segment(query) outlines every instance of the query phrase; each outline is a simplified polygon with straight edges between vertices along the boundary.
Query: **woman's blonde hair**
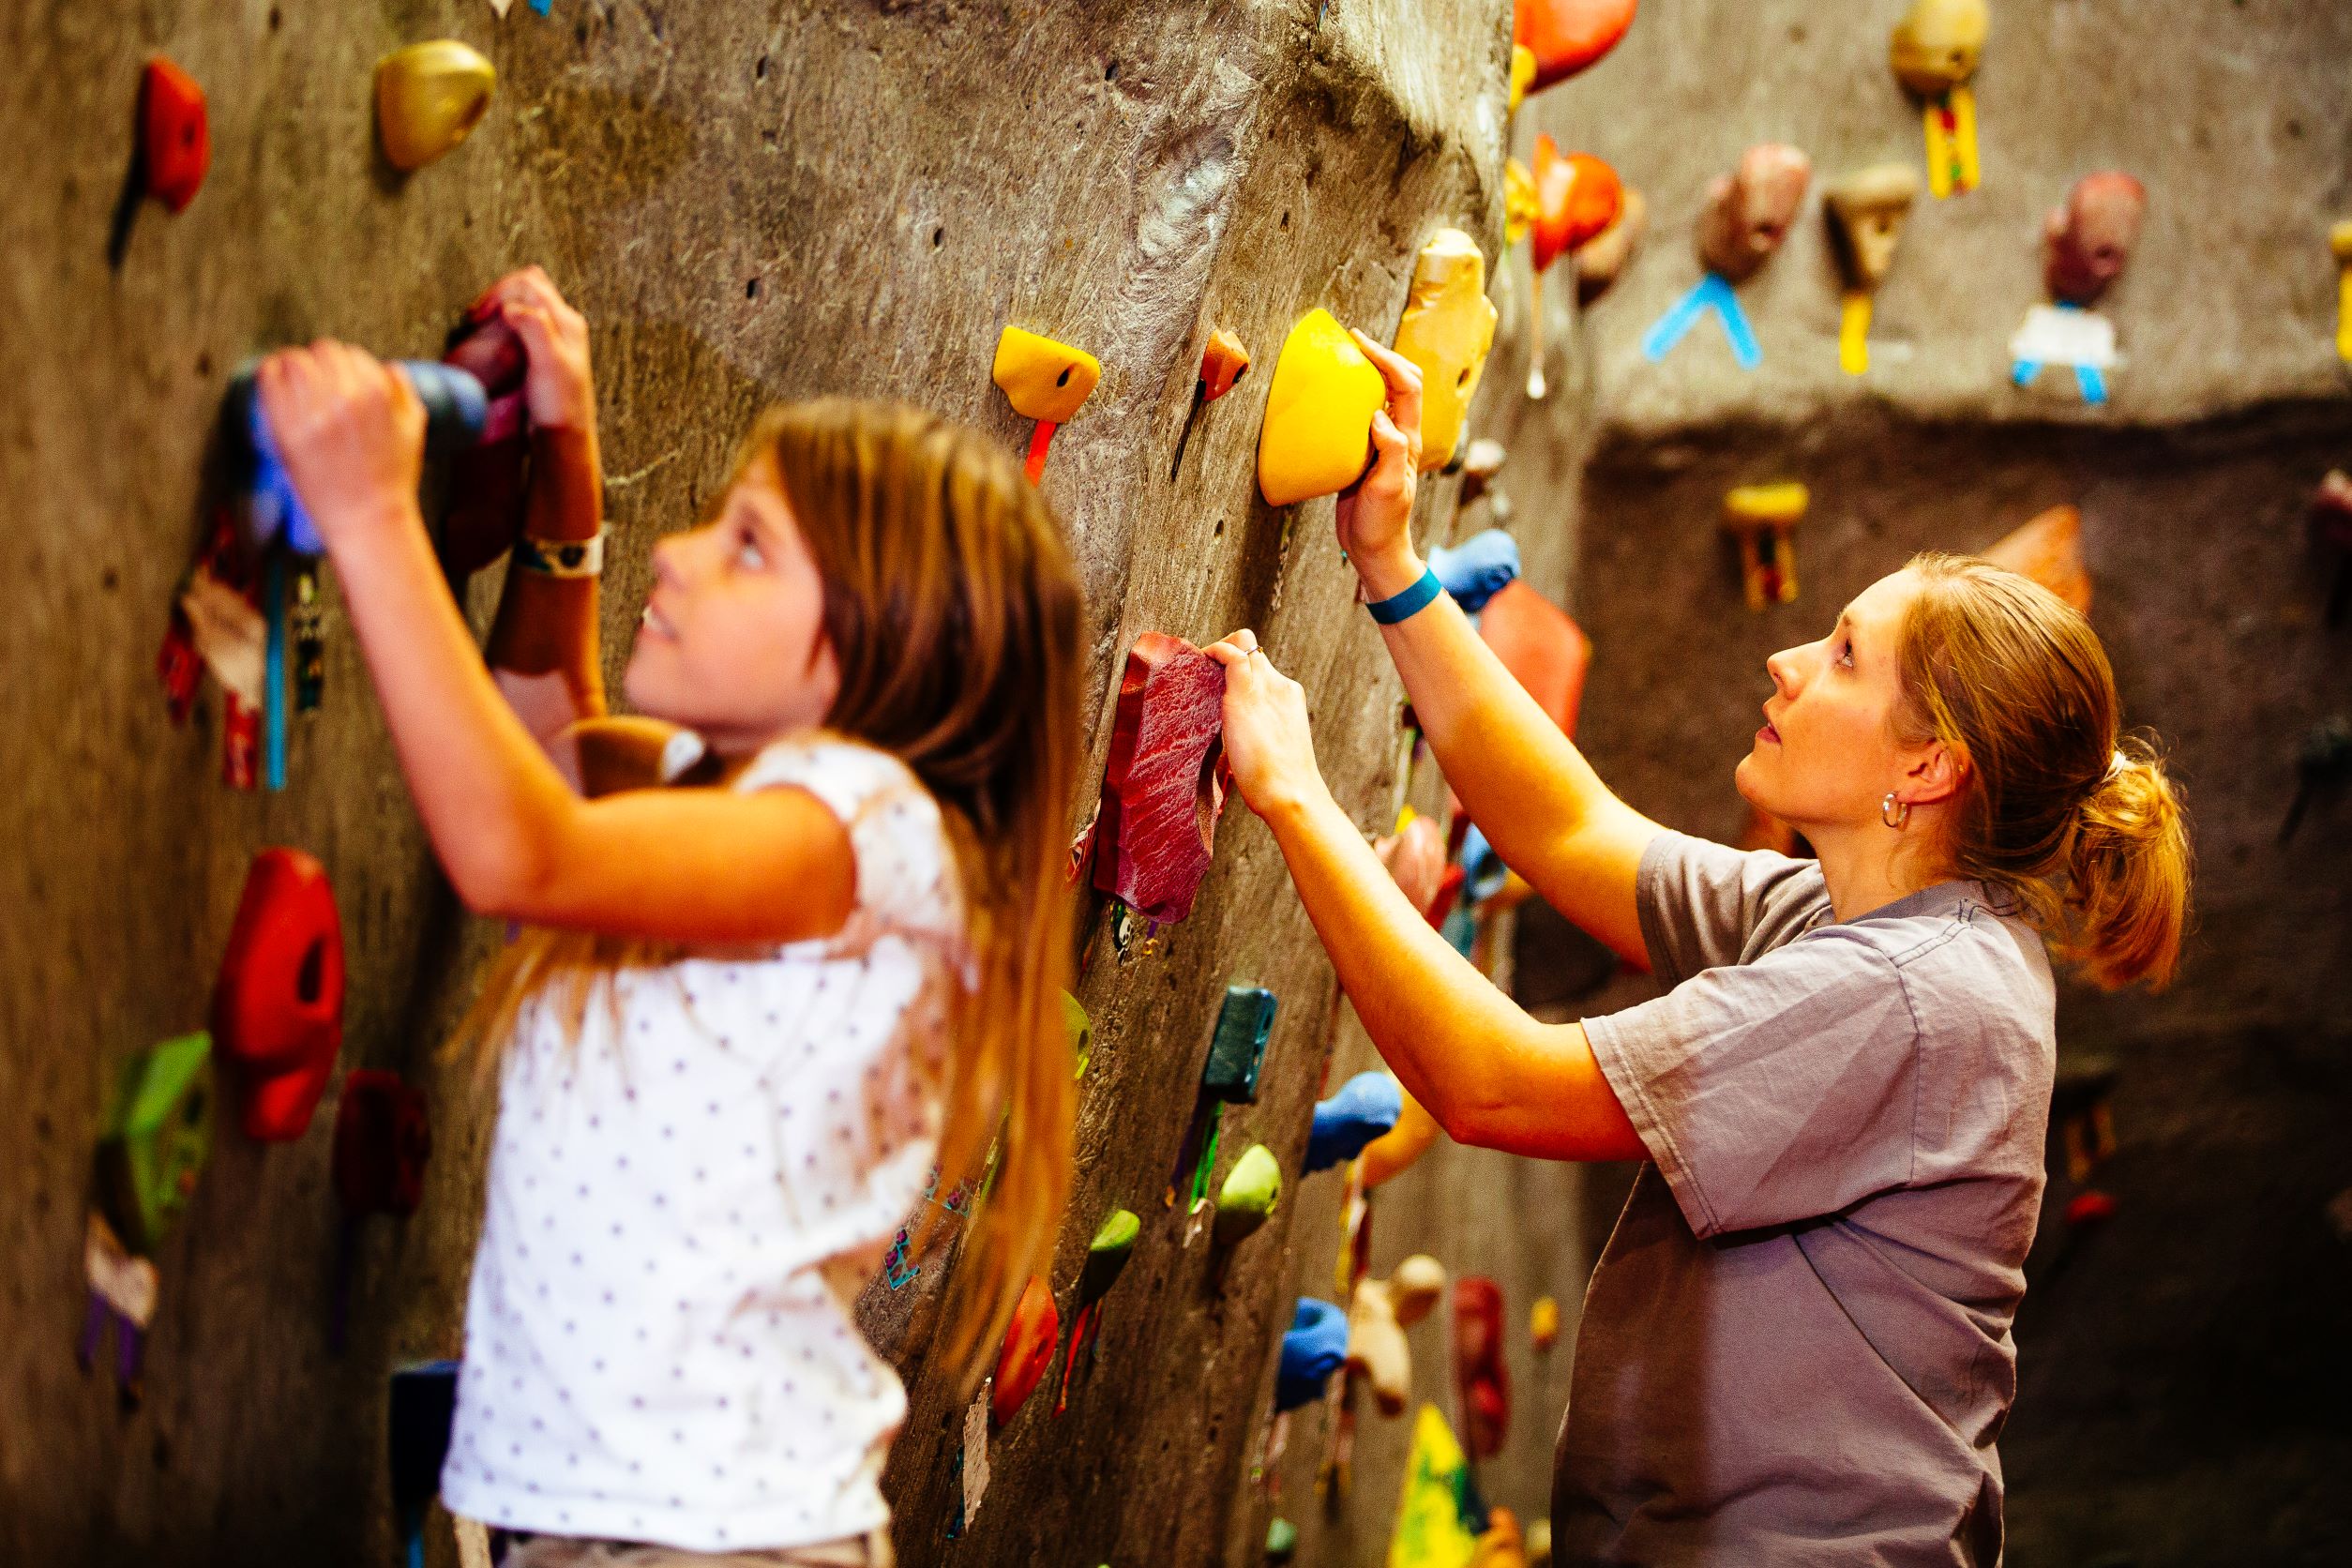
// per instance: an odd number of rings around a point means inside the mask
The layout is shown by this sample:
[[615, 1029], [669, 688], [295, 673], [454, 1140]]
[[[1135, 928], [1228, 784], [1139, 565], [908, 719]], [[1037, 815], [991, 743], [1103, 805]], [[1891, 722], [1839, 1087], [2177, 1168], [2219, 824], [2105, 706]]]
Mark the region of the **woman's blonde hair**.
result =
[[1941, 850], [1952, 874], [2003, 888], [2089, 979], [2109, 989], [2144, 979], [2160, 988], [2174, 976], [2188, 915], [2192, 859], [2185, 810], [2152, 744], [2124, 732], [2110, 664], [2088, 620], [2058, 596], [2022, 575], [1976, 558], [1930, 551], [1908, 564], [1918, 584], [1900, 639], [1897, 731], [1908, 743], [1940, 740], [1962, 764], [1966, 782]]
[[[908, 406], [831, 399], [772, 406], [757, 421], [738, 452], [733, 475], [768, 454], [823, 584], [823, 624], [841, 678], [824, 727], [898, 757], [937, 800], [962, 870], [975, 985], [957, 995], [940, 1180], [976, 1192], [957, 1272], [948, 1355], [966, 1374], [1001, 1333], [1028, 1277], [1048, 1268], [1071, 1181], [1074, 1101], [1072, 1062], [1060, 994], [1070, 979], [1073, 917], [1064, 871], [1079, 749], [1082, 596], [1059, 521], [1007, 452], [969, 430]], [[681, 949], [575, 930], [531, 929], [507, 946], [460, 1033], [490, 1063], [511, 1037], [522, 1006], [543, 994], [578, 1037], [591, 998], [618, 969], [671, 963]], [[927, 1205], [917, 1247], [942, 1210]]]

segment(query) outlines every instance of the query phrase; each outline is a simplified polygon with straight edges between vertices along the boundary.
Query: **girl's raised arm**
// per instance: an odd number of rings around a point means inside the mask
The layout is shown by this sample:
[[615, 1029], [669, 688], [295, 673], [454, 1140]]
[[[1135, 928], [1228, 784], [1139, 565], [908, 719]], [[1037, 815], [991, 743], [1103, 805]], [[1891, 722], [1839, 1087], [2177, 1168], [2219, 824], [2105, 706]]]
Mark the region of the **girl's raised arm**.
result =
[[415, 504], [424, 414], [406, 380], [357, 349], [327, 341], [269, 355], [258, 373], [259, 391], [293, 478], [326, 541], [409, 785], [436, 852], [460, 896], [479, 913], [683, 942], [775, 942], [825, 935], [840, 928], [852, 907], [854, 858], [845, 828], [812, 795], [789, 788], [744, 794], [702, 788], [626, 793], [591, 803], [574, 792], [494, 685], [447, 590]]
[[[1636, 878], [1642, 852], [1661, 828], [1619, 799], [1488, 647], [1452, 598], [1441, 594], [1426, 607], [1380, 629], [1412, 701], [1414, 713], [1450, 785], [1503, 860], [1561, 912], [1628, 958], [1647, 963], [1636, 902]], [[1389, 383], [1388, 407], [1374, 416], [1375, 465], [1339, 502], [1339, 538], [1373, 602], [1410, 591], [1426, 568], [1410, 542], [1410, 525], [1419, 455], [1420, 374], [1416, 366], [1358, 332], [1355, 339]]]

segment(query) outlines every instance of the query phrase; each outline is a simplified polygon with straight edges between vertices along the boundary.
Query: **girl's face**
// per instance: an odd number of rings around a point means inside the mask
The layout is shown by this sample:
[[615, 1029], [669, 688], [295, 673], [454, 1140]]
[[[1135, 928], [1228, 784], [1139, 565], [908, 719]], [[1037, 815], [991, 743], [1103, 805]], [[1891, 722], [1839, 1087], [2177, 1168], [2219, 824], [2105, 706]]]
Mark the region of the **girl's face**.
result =
[[1877, 822], [1889, 792], [1907, 799], [1934, 746], [1907, 747], [1896, 739], [1893, 718], [1901, 697], [1896, 660], [1900, 629], [1919, 585], [1907, 570], [1879, 580], [1848, 605], [1827, 638], [1772, 655], [1766, 663], [1775, 689], [1764, 705], [1766, 721], [1734, 776], [1739, 791], [1750, 803], [1808, 832]]
[[752, 750], [779, 733], [821, 723], [839, 691], [839, 668], [822, 623], [823, 585], [780, 486], [773, 457], [763, 452], [747, 464], [710, 524], [663, 539], [654, 550], [656, 579], [623, 682], [629, 703], [644, 714], [693, 729], [722, 754]]

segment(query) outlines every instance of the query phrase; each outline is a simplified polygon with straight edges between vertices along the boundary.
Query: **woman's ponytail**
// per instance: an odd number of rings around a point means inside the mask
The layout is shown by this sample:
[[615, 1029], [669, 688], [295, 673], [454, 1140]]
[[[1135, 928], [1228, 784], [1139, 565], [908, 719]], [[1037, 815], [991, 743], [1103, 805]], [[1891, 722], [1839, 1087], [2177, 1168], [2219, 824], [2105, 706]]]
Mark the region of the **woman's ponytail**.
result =
[[2108, 771], [2083, 800], [2067, 855], [2069, 928], [2059, 950], [2095, 983], [2112, 989], [2142, 979], [2160, 988], [2173, 978], [2187, 921], [2192, 856], [2185, 810], [2160, 761], [2147, 744], [2128, 737], [2115, 753]]
[[2142, 980], [2161, 988], [2176, 972], [2188, 917], [2192, 862], [2186, 812], [2152, 746], [2123, 734], [2111, 668], [2097, 637], [2078, 611], [2023, 576], [1975, 558], [1928, 552], [1909, 564], [1920, 589], [1906, 617], [1898, 658], [1904, 698], [1895, 714], [1897, 733], [1907, 741], [1940, 740], [1966, 763], [1967, 792], [1937, 848], [1948, 873], [1999, 887], [2091, 982], [2110, 989]]

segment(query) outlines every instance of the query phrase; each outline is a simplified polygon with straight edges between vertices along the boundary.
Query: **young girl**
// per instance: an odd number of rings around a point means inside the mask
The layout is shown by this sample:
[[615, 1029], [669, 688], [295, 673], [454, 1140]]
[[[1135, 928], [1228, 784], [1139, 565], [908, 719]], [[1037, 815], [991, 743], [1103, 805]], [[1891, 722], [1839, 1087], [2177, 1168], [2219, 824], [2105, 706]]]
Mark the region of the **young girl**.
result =
[[1556, 1159], [1648, 1161], [1589, 1285], [1556, 1462], [1552, 1517], [1555, 1563], [1994, 1564], [2001, 1554], [2001, 1472], [1994, 1445], [2015, 1388], [2012, 1322], [2039, 1210], [2055, 1053], [2054, 988], [2043, 935], [2103, 986], [2171, 975], [2185, 917], [2189, 855], [2181, 809], [2155, 757], [2122, 732], [2108, 662], [2083, 617], [2028, 580], [1975, 560], [1926, 555], [1859, 595], [1823, 640], [1773, 656], [1762, 726], [1735, 779], [1744, 797], [1802, 831], [1818, 861], [1738, 852], [1661, 829], [1613, 795], [1425, 573], [1407, 535], [1418, 444], [1418, 371], [1360, 338], [1390, 382], [1373, 473], [1340, 506], [1340, 535], [1447, 779], [1502, 856], [1560, 911], [1630, 957], [1647, 957], [1667, 994], [1616, 1015], [1555, 1026], [1537, 1023], [1485, 981], [1410, 905], [1317, 774], [1302, 695], [1243, 631], [1212, 651], [1228, 669], [1225, 746], [1244, 798], [1269, 822], [1360, 1017], [1405, 1085], [1457, 1140]]
[[[501, 280], [476, 309], [501, 316], [527, 348], [533, 485], [485, 666], [445, 586], [416, 506], [423, 417], [404, 377], [332, 341], [270, 356], [259, 390], [292, 476], [325, 539], [417, 807], [450, 882], [472, 910], [530, 926], [495, 970], [475, 1018], [504, 1069], [445, 1498], [454, 1513], [533, 1535], [508, 1564], [731, 1561], [865, 1564], [889, 1560], [880, 1471], [906, 1406], [899, 1381], [853, 1329], [850, 1304], [938, 1163], [944, 1180], [974, 1175], [995, 1141], [995, 1180], [959, 1273], [958, 1355], [991, 1341], [1026, 1277], [1048, 1259], [1070, 1177], [1071, 1076], [1059, 1000], [1070, 946], [1062, 869], [1078, 750], [1080, 595], [1056, 522], [1011, 458], [974, 434], [912, 409], [833, 400], [773, 408], [757, 422], [708, 523], [663, 541], [625, 686], [631, 704], [674, 732], [600, 722], [596, 577], [601, 559], [600, 483], [585, 324], [535, 268]], [[626, 774], [632, 741], [662, 761], [636, 772], [713, 779], [584, 798], [577, 785]]]

